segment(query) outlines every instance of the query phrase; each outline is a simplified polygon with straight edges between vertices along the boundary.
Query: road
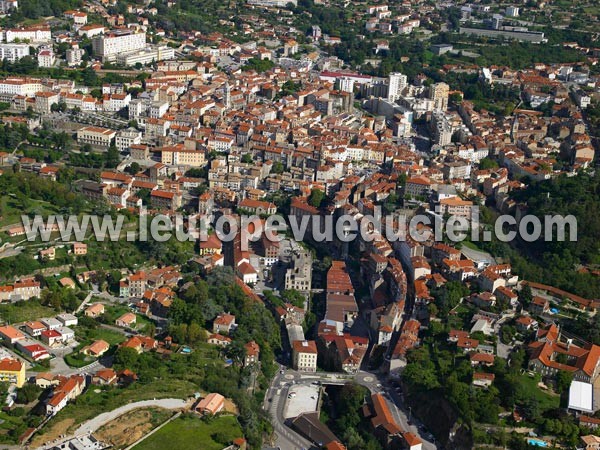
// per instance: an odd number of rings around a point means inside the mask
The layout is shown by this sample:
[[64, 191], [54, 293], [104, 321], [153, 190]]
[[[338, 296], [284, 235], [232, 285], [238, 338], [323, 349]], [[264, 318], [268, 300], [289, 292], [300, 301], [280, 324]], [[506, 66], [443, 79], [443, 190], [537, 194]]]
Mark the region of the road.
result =
[[286, 450], [298, 450], [311, 448], [312, 444], [293, 431], [285, 424], [285, 420], [283, 416], [283, 411], [290, 386], [289, 383], [293, 380], [293, 376], [289, 379], [290, 375], [286, 373], [282, 374], [278, 372], [272, 381], [265, 395], [263, 405], [263, 409], [269, 412], [272, 418], [272, 423], [275, 433], [275, 445]]
[[359, 371], [353, 375], [349, 374], [321, 372], [304, 374], [291, 370], [286, 370], [283, 374], [279, 373], [275, 377], [266, 393], [264, 401], [263, 408], [271, 414], [276, 435], [276, 445], [286, 450], [299, 450], [303, 448], [311, 448], [312, 444], [308, 442], [286, 425], [283, 415], [283, 411], [289, 390], [292, 386], [300, 384], [310, 384], [317, 380], [322, 384], [344, 384], [353, 381], [367, 388], [372, 393], [380, 393], [385, 396], [393, 416], [403, 430], [410, 431], [420, 437], [423, 442], [422, 450], [437, 450], [436, 444], [425, 439], [419, 429], [415, 420], [410, 425], [407, 413], [398, 405], [402, 406], [402, 396], [393, 390], [392, 386], [379, 379], [378, 375], [364, 371]]
[[189, 403], [185, 400], [170, 398], [165, 399], [157, 399], [141, 401], [127, 404], [109, 412], [103, 413], [81, 425], [74, 434], [76, 436], [89, 434], [94, 432], [102, 426], [128, 412], [139, 408], [150, 407], [157, 407], [174, 410], [175, 409], [183, 409], [187, 407]]

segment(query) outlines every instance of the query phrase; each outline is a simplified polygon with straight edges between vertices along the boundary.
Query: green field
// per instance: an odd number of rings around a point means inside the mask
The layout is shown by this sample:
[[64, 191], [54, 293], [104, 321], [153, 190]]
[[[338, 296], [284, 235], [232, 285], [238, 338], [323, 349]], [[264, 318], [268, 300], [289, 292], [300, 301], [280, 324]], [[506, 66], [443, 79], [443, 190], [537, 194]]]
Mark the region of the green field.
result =
[[74, 419], [68, 430], [70, 432], [74, 431], [78, 425], [99, 415], [104, 412], [111, 411], [126, 404], [143, 400], [169, 398], [187, 398], [197, 391], [197, 387], [190, 382], [174, 379], [170, 383], [166, 383], [162, 380], [146, 384], [134, 383], [127, 388], [109, 387], [100, 387], [88, 390], [77, 398], [75, 402], [69, 404], [62, 410], [41, 430], [41, 434], [49, 433], [54, 427], [65, 419]]
[[541, 377], [536, 374], [533, 378], [527, 374], [523, 374], [520, 378], [521, 383], [524, 388], [534, 396], [539, 403], [540, 409], [544, 411], [552, 409], [558, 409], [560, 406], [560, 396], [543, 390], [536, 385], [541, 381]]
[[0, 319], [7, 323], [13, 323], [24, 322], [50, 316], [57, 315], [56, 311], [52, 308], [40, 305], [37, 301], [24, 301], [11, 304], [0, 304]]
[[[178, 418], [168, 424], [151, 436], [134, 447], [134, 450], [161, 450], [169, 448], [175, 448], [179, 450], [190, 450], [194, 449], [211, 450], [220, 450], [236, 438], [244, 436], [235, 416], [221, 416], [204, 420], [194, 416], [190, 415]], [[214, 438], [218, 438], [221, 442], [217, 442]]]

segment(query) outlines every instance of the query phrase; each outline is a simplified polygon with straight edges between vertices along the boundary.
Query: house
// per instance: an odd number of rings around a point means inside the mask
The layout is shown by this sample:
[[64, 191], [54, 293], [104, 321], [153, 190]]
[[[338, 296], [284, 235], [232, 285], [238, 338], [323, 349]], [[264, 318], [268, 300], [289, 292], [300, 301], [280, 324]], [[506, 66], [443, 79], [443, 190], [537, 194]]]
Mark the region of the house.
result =
[[477, 339], [473, 339], [469, 337], [459, 337], [459, 338], [456, 344], [457, 344], [457, 348], [461, 349], [466, 352], [476, 350], [479, 345], [479, 341]]
[[130, 312], [127, 312], [115, 320], [115, 324], [118, 326], [125, 328], [130, 328], [136, 324], [137, 319], [136, 315]]
[[487, 336], [489, 336], [493, 334], [494, 333], [494, 329], [489, 320], [484, 318], [483, 318], [476, 320], [476, 321], [470, 331], [471, 334], [478, 332], [480, 332]]
[[17, 388], [21, 388], [24, 384], [26, 380], [25, 364], [20, 361], [16, 359], [9, 358], [5, 358], [0, 361], [0, 382], [4, 382], [14, 384]]
[[105, 313], [105, 308], [103, 304], [99, 303], [96, 303], [91, 305], [87, 308], [86, 309], [84, 313], [87, 317], [95, 318]]
[[25, 330], [28, 335], [35, 337], [40, 336], [41, 332], [45, 330], [46, 330], [46, 326], [42, 323], [38, 321], [30, 321], [32, 322], [27, 322], [25, 325]]
[[109, 350], [110, 346], [106, 341], [102, 340], [96, 340], [91, 344], [82, 348], [80, 352], [86, 355], [96, 357], [102, 356], [105, 352]]
[[548, 313], [549, 309], [550, 309], [549, 302], [547, 299], [538, 296], [534, 296], [528, 308], [529, 312], [533, 315], [542, 315]]
[[206, 415], [213, 415], [223, 410], [225, 403], [225, 398], [221, 394], [215, 393], [210, 393], [204, 398], [199, 401], [195, 408], [195, 410], [201, 414]]
[[517, 330], [522, 333], [538, 329], [539, 325], [536, 320], [529, 316], [521, 316], [516, 319], [515, 323]]
[[83, 256], [87, 254], [87, 244], [83, 243], [75, 242], [72, 247], [72, 251], [75, 256]]
[[115, 383], [117, 379], [117, 373], [112, 369], [108, 368], [106, 369], [102, 369], [97, 371], [94, 375], [92, 379], [92, 384], [99, 385], [109, 385]]
[[57, 376], [49, 372], [43, 372], [38, 374], [35, 378], [35, 385], [41, 388], [44, 389], [58, 385], [60, 381], [60, 376]]
[[50, 355], [44, 347], [34, 341], [28, 340], [23, 341], [19, 341], [17, 344], [18, 349], [27, 357], [34, 361], [38, 361], [50, 358]]
[[371, 394], [370, 401], [363, 406], [362, 411], [365, 418], [369, 420], [370, 427], [374, 435], [384, 448], [399, 448], [402, 441], [402, 429], [395, 420], [390, 410], [386, 399], [381, 393]]
[[51, 347], [56, 345], [62, 343], [62, 336], [58, 331], [54, 330], [49, 330], [49, 329], [41, 332], [41, 340], [46, 344]]
[[224, 333], [230, 334], [237, 326], [235, 320], [235, 316], [227, 313], [221, 313], [214, 319], [213, 326], [213, 333], [219, 334]]
[[56, 316], [57, 320], [62, 323], [62, 325], [66, 327], [75, 326], [78, 324], [78, 320], [76, 316], [67, 313], [63, 313]]
[[71, 289], [75, 289], [76, 286], [75, 281], [68, 277], [62, 277], [58, 282], [61, 287]]
[[131, 348], [135, 349], [138, 353], [142, 353], [143, 351], [147, 351], [158, 348], [158, 342], [153, 338], [141, 335], [133, 336], [121, 344], [120, 347], [124, 347]]
[[39, 321], [45, 326], [46, 330], [55, 330], [59, 328], [63, 325], [60, 321], [54, 318], [44, 318]]
[[246, 353], [244, 360], [244, 366], [248, 366], [253, 364], [257, 364], [259, 361], [260, 351], [260, 347], [255, 341], [251, 341], [244, 345]]
[[17, 329], [9, 325], [0, 327], [0, 337], [3, 341], [8, 343], [13, 344], [20, 340], [25, 339], [25, 335]]
[[581, 415], [579, 418], [579, 425], [594, 430], [598, 429], [600, 426], [600, 418], [592, 417], [585, 415]]
[[228, 337], [218, 334], [210, 334], [207, 341], [210, 344], [225, 347], [231, 344], [231, 339]]
[[293, 356], [292, 355], [294, 369], [302, 372], [316, 372], [317, 368], [317, 347], [315, 341], [297, 340], [292, 343]]
[[494, 364], [494, 355], [486, 353], [473, 352], [470, 355], [471, 366], [475, 367], [481, 365], [489, 367]]
[[62, 338], [62, 342], [66, 344], [67, 343], [75, 339], [75, 334], [73, 330], [68, 327], [62, 327], [55, 330], [60, 333]]
[[583, 449], [586, 450], [600, 450], [600, 437], [593, 435], [587, 435], [585, 436], [581, 436], [581, 441], [583, 445]]
[[491, 386], [495, 378], [495, 374], [481, 372], [477, 372], [473, 374], [473, 379], [472, 383], [474, 386], [487, 388], [487, 387]]
[[69, 401], [73, 400], [81, 394], [85, 386], [85, 377], [79, 375], [77, 376], [72, 376], [63, 380], [54, 389], [52, 395], [46, 403], [46, 415], [54, 415], [64, 408]]

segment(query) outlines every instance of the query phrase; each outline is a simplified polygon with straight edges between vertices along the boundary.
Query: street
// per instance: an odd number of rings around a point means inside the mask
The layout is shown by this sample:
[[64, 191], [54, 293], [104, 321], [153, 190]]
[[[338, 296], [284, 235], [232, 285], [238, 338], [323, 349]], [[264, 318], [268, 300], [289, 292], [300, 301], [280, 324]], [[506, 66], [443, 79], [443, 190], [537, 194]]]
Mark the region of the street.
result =
[[396, 421], [404, 431], [409, 431], [420, 437], [423, 442], [422, 450], [436, 450], [436, 446], [432, 440], [426, 440], [415, 419], [411, 418], [412, 426], [409, 422], [408, 412], [403, 409], [402, 397], [400, 393], [396, 392], [390, 384], [381, 380], [378, 375], [362, 370], [353, 375], [352, 374], [324, 372], [308, 373], [302, 373], [292, 370], [285, 370], [283, 374], [278, 372], [266, 393], [262, 407], [271, 414], [273, 424], [276, 434], [276, 440], [275, 444], [285, 450], [298, 450], [311, 448], [312, 444], [307, 441], [285, 424], [283, 413], [288, 394], [292, 386], [313, 383], [318, 380], [321, 385], [342, 385], [348, 382], [353, 381], [367, 388], [372, 394], [381, 393], [386, 398], [391, 412]]

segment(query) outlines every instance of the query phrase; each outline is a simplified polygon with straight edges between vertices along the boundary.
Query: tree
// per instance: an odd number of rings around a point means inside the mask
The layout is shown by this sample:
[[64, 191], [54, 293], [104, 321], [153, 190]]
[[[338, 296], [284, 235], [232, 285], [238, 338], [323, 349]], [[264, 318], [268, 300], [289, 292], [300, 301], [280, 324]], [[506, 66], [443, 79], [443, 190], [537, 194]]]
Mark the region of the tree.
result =
[[17, 390], [16, 402], [20, 404], [27, 404], [32, 402], [37, 399], [41, 391], [41, 390], [37, 385], [33, 384], [27, 383]]
[[191, 344], [193, 344], [199, 341], [203, 335], [203, 331], [199, 324], [195, 322], [193, 322], [188, 326], [187, 333], [187, 342]]
[[325, 196], [324, 192], [317, 188], [313, 188], [310, 195], [308, 199], [309, 204], [315, 208], [319, 208], [324, 200]]
[[533, 296], [531, 288], [528, 283], [527, 285], [526, 282], [519, 291], [518, 294], [518, 299], [521, 304], [524, 308], [527, 308], [530, 304], [533, 298]]
[[122, 369], [126, 369], [136, 366], [139, 356], [137, 352], [134, 348], [126, 347], [120, 347], [115, 354], [114, 363], [116, 366]]
[[126, 171], [132, 175], [138, 174], [139, 173], [141, 168], [139, 164], [137, 162], [133, 162], [127, 167]]
[[569, 388], [573, 379], [573, 374], [566, 371], [560, 370], [556, 376], [556, 381], [557, 391], [560, 393], [566, 392]]

